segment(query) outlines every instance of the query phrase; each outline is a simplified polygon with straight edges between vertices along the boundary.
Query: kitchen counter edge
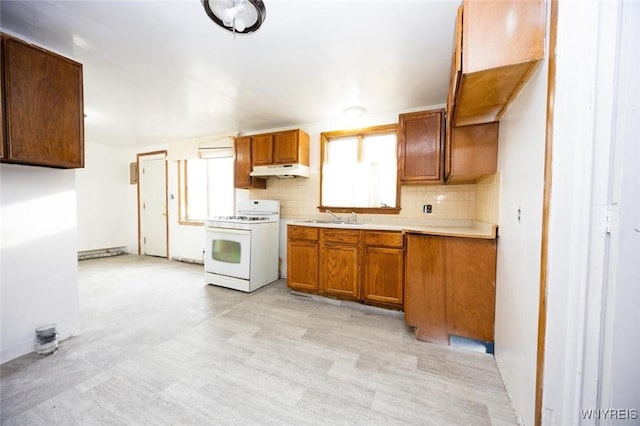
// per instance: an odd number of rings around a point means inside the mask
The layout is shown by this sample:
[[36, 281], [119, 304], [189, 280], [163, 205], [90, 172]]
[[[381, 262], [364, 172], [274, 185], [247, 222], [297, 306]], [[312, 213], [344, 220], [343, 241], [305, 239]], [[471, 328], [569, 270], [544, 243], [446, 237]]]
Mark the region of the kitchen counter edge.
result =
[[401, 225], [377, 223], [355, 224], [343, 224], [317, 223], [302, 221], [291, 221], [289, 225], [313, 227], [319, 228], [352, 229], [391, 231], [400, 231], [406, 233], [429, 235], [458, 237], [488, 239], [496, 239], [498, 225], [479, 221], [464, 221], [465, 225], [459, 226], [453, 225], [449, 226], [437, 225], [423, 225], [405, 224]]

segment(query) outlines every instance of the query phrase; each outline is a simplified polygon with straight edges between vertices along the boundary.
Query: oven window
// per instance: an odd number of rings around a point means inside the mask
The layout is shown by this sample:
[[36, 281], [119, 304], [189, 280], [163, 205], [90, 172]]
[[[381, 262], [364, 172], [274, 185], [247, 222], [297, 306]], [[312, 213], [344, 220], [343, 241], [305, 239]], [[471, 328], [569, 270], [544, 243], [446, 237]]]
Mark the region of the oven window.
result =
[[241, 243], [237, 241], [233, 241], [220, 239], [212, 240], [212, 249], [211, 251], [213, 259], [221, 262], [228, 263], [232, 263], [239, 264], [241, 261]]

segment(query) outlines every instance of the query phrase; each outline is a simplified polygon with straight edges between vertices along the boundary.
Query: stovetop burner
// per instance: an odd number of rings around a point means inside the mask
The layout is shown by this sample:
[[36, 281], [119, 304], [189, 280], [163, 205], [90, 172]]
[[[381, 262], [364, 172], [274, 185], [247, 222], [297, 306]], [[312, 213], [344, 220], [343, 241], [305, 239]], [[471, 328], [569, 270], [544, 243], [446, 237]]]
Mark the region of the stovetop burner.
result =
[[270, 220], [270, 218], [265, 216], [220, 216], [213, 219], [217, 220], [221, 220], [240, 221], [265, 221]]

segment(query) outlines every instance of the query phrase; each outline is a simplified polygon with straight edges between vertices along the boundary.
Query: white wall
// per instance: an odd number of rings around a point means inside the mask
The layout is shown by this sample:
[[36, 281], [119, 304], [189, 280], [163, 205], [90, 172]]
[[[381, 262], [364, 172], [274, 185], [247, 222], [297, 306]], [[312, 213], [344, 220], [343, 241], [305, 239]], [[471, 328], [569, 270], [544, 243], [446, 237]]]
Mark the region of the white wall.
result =
[[0, 268], [1, 339], [0, 344], [0, 361], [4, 362], [34, 350], [35, 328], [50, 323], [56, 323], [61, 340], [79, 332], [76, 205], [75, 170], [62, 170], [38, 167], [0, 164], [0, 204], [1, 210], [0, 233], [1, 237]]
[[499, 200], [499, 231], [496, 288], [495, 357], [504, 382], [518, 416], [526, 424], [533, 424], [535, 409], [535, 397], [540, 261], [546, 111], [547, 77], [547, 62], [546, 59], [536, 71], [500, 122], [498, 168], [501, 181]]
[[78, 226], [78, 251], [93, 250], [124, 246], [132, 253], [137, 253], [137, 198], [136, 185], [129, 184], [129, 162], [135, 162], [135, 155], [132, 150], [123, 148], [87, 142], [85, 146], [85, 169], [77, 169], [76, 176]]
[[[640, 350], [638, 303], [638, 203], [638, 62], [638, 6], [633, 2], [559, 2], [556, 89], [554, 108], [553, 174], [549, 226], [549, 255], [547, 293], [547, 324], [546, 337], [543, 396], [543, 423], [551, 425], [578, 424], [594, 424], [594, 419], [584, 419], [582, 410], [638, 409], [638, 389], [637, 354]], [[638, 423], [638, 418], [625, 421], [611, 421], [610, 416], [597, 424]], [[620, 206], [620, 224], [616, 220], [616, 206]], [[612, 206], [614, 214], [608, 215], [607, 206]], [[607, 231], [607, 223], [611, 223], [611, 235]]]
[[178, 184], [177, 161], [168, 161], [168, 199], [169, 241], [169, 257], [201, 262], [204, 260], [203, 253], [205, 241], [204, 240], [204, 230], [203, 226], [188, 225], [182, 225], [178, 223]]
[[640, 57], [636, 43], [640, 38], [640, 2], [630, 1], [622, 5], [622, 32], [626, 35], [621, 41], [619, 69], [620, 79], [617, 108], [616, 147], [614, 193], [611, 201], [618, 203], [620, 208], [620, 224], [613, 229], [612, 244], [614, 248], [611, 280], [609, 284], [605, 351], [609, 356], [604, 359], [601, 407], [606, 408], [625, 407], [640, 410], [640, 370], [637, 365], [640, 348], [640, 293], [638, 289], [640, 241], [640, 160], [640, 145], [637, 138], [640, 133], [640, 86], [637, 82], [637, 77], [640, 73]]

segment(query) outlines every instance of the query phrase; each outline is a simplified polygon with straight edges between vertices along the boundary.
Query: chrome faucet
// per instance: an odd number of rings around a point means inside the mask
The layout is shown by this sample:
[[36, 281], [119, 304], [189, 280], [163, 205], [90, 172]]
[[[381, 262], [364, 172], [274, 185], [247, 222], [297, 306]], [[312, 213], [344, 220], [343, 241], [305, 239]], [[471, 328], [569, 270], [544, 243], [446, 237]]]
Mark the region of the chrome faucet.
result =
[[334, 213], [327, 209], [327, 210], [324, 211], [331, 216], [334, 220], [338, 221], [342, 221], [342, 218], [334, 214]]

